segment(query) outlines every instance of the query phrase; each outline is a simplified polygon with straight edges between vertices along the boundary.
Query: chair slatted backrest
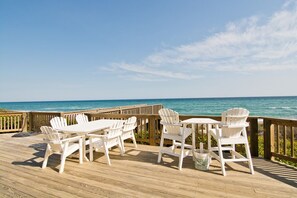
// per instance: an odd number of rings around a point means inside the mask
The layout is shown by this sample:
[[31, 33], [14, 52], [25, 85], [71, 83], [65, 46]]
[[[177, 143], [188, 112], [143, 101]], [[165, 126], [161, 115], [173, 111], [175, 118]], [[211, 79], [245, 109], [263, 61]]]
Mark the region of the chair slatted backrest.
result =
[[61, 138], [61, 134], [59, 133], [51, 127], [46, 126], [42, 126], [41, 128], [40, 126], [41, 131], [44, 135], [44, 141], [50, 145], [51, 149], [55, 152], [61, 152], [63, 150], [62, 145]]
[[66, 118], [62, 117], [55, 117], [51, 119], [50, 122], [51, 125], [53, 129], [57, 129], [62, 127], [67, 126], [67, 122]]
[[248, 126], [248, 123], [246, 122], [249, 115], [249, 111], [247, 109], [239, 108], [232, 108], [234, 109], [230, 109], [222, 113], [222, 126], [223, 124], [222, 132], [222, 136], [225, 137], [239, 137], [244, 129]]
[[116, 122], [115, 125], [114, 123], [112, 127], [110, 127], [107, 133], [107, 137], [108, 139], [112, 139], [118, 137], [122, 134], [123, 126], [123, 122], [121, 121]]
[[179, 121], [179, 114], [171, 109], [163, 108], [164, 109], [160, 109], [159, 112], [158, 112], [161, 118], [161, 123], [165, 129], [167, 133], [174, 134], [179, 134], [180, 136], [180, 129], [181, 125]]
[[88, 117], [84, 114], [80, 114], [76, 115], [76, 120], [78, 124], [81, 124], [89, 122]]
[[134, 130], [137, 126], [137, 120], [135, 116], [129, 118], [128, 119], [125, 123], [123, 127], [123, 130], [124, 132]]

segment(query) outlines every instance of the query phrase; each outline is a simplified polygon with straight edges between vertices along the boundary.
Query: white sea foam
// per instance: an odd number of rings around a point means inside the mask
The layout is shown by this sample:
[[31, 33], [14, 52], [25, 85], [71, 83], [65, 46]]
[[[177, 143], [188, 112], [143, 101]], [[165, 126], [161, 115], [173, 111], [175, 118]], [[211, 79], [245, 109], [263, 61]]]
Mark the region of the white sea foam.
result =
[[292, 109], [289, 107], [280, 107], [283, 109]]

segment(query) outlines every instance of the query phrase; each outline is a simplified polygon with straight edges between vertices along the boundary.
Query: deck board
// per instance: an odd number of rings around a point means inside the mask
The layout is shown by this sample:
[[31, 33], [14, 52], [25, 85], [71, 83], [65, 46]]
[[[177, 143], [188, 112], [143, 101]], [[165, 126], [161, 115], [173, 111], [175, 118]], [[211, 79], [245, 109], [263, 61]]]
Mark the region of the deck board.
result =
[[132, 144], [127, 144], [126, 148], [127, 152], [123, 157], [119, 155], [119, 149], [113, 149], [110, 153], [112, 166], [108, 166], [105, 158], [102, 153], [94, 153], [95, 162], [85, 162], [79, 165], [77, 156], [72, 156], [66, 160], [65, 170], [63, 174], [58, 174], [59, 162], [59, 155], [50, 156], [47, 169], [41, 169], [45, 147], [42, 141], [41, 135], [34, 135], [26, 137], [14, 137], [14, 134], [1, 134], [0, 139], [0, 196], [3, 197], [153, 197], [273, 197], [294, 197], [297, 193], [297, 171], [293, 168], [289, 168], [285, 166], [258, 158], [253, 159], [255, 166], [255, 175], [249, 174], [249, 170], [246, 163], [230, 163], [227, 167], [227, 177], [222, 177], [219, 163], [215, 160], [213, 160], [209, 171], [199, 171], [195, 169], [192, 159], [189, 157], [184, 160], [183, 171], [178, 171], [178, 159], [165, 155], [161, 164], [156, 163], [158, 151], [158, 147], [143, 145], [138, 145], [138, 149], [134, 149]]

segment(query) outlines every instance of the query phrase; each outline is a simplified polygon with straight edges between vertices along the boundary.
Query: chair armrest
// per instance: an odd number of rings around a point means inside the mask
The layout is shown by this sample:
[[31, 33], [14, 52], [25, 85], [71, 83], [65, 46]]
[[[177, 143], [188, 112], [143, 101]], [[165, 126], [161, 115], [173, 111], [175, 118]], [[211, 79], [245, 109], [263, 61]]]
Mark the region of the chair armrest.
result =
[[238, 125], [229, 125], [225, 124], [219, 125], [223, 128], [237, 128], [248, 127], [249, 125], [249, 123], [248, 122]]
[[95, 137], [99, 138], [103, 138], [107, 136], [105, 135], [92, 134], [88, 134], [87, 136], [93, 138], [97, 138]]
[[81, 136], [75, 136], [77, 137], [65, 138], [67, 139], [62, 139], [61, 142], [74, 142], [79, 140], [83, 137]]
[[170, 123], [162, 122], [162, 121], [159, 123], [165, 126], [182, 126], [182, 124], [180, 123]]
[[227, 115], [224, 117], [235, 118], [244, 118], [249, 116], [247, 115]]

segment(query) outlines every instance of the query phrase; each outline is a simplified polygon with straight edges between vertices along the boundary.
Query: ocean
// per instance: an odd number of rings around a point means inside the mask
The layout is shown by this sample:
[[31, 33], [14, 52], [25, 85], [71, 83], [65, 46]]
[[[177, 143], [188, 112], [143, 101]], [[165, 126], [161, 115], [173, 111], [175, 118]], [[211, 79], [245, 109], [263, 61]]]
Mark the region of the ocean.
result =
[[165, 108], [170, 108], [176, 111], [180, 114], [187, 115], [220, 115], [222, 111], [224, 111], [230, 108], [239, 107], [245, 108], [249, 110], [251, 116], [262, 116], [284, 118], [297, 119], [297, 96], [289, 96], [287, 97], [245, 97], [223, 98], [195, 98], [173, 99], [152, 99], [106, 100], [94, 100], [72, 101], [57, 101], [25, 102], [0, 102], [0, 108], [4, 109], [24, 111], [64, 111], [62, 112], [81, 110], [111, 107], [131, 105], [142, 104], [162, 104]]

